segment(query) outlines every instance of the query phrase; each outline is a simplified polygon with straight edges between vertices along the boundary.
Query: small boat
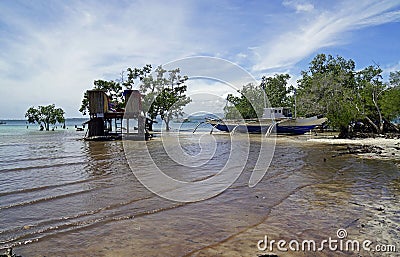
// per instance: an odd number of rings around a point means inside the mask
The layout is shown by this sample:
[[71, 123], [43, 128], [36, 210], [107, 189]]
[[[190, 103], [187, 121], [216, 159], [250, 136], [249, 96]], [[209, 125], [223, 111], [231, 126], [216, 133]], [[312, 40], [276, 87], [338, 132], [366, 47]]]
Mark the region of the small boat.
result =
[[0, 125], [5, 125], [7, 123], [4, 121], [0, 121]]
[[178, 123], [187, 123], [191, 122], [189, 118], [184, 118], [180, 119], [177, 119], [173, 120], [173, 122]]
[[215, 128], [221, 131], [227, 132], [231, 132], [235, 131], [245, 133], [265, 133], [267, 132], [269, 128], [273, 123], [271, 121], [243, 120], [233, 120], [211, 119], [206, 119], [206, 123], [212, 125], [214, 129]]
[[75, 126], [76, 131], [84, 131], [85, 126], [83, 123], [82, 127], [80, 127], [76, 125]]
[[282, 107], [277, 107], [273, 108], [264, 108], [264, 112], [261, 119], [245, 120], [232, 120], [212, 119], [208, 119], [205, 121], [220, 131], [230, 132], [234, 131], [252, 133], [266, 133], [271, 130], [270, 127], [276, 125], [276, 134], [286, 134], [301, 135], [325, 123], [327, 119], [319, 116], [315, 116], [307, 118], [293, 118], [290, 111], [290, 108]]

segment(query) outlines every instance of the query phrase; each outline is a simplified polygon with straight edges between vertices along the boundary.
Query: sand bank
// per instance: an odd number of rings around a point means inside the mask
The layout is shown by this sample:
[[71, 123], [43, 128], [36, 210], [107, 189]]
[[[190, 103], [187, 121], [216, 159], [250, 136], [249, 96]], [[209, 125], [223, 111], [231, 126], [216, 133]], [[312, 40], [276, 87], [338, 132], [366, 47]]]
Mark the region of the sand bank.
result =
[[[335, 145], [345, 145], [348, 150], [348, 153], [356, 155], [362, 157], [378, 159], [383, 159], [400, 160], [400, 139], [373, 138], [351, 139], [324, 138], [312, 138], [307, 140], [307, 142], [312, 143], [317, 143]], [[371, 151], [351, 151], [352, 148], [354, 150], [354, 146], [364, 146], [366, 150], [368, 146]]]

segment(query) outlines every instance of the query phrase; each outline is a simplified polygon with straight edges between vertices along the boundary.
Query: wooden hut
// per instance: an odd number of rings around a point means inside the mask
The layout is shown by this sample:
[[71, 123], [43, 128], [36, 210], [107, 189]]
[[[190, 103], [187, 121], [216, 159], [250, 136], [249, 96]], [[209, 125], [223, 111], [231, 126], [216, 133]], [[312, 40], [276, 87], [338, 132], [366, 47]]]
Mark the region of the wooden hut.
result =
[[[102, 140], [119, 139], [123, 136], [132, 139], [146, 139], [149, 137], [145, 132], [144, 117], [142, 111], [142, 96], [138, 90], [124, 90], [125, 109], [118, 109], [112, 108], [111, 103], [109, 98], [104, 90], [88, 90], [87, 94], [89, 102], [89, 111], [90, 117], [88, 135], [87, 139], [92, 140]], [[136, 131], [130, 129], [130, 120], [136, 119], [138, 126]], [[123, 120], [126, 119], [126, 128], [123, 128]]]

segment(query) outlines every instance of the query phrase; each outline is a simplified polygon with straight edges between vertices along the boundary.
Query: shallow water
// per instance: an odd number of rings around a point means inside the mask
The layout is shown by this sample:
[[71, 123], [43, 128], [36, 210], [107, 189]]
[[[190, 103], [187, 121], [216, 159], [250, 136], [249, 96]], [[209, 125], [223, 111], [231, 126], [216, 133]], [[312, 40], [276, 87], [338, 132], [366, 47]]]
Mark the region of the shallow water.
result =
[[[306, 238], [311, 236], [316, 239], [335, 235], [337, 228], [345, 228], [355, 237], [370, 237], [377, 241], [398, 244], [400, 199], [400, 176], [398, 166], [390, 161], [366, 160], [351, 156], [331, 157], [337, 147], [305, 143], [304, 138], [278, 138], [274, 158], [266, 176], [253, 188], [248, 187], [248, 181], [258, 156], [259, 138], [255, 135], [250, 137], [251, 143], [249, 158], [237, 162], [245, 162], [245, 169], [235, 183], [222, 193], [210, 199], [192, 203], [176, 202], [164, 199], [147, 190], [135, 177], [127, 162], [122, 141], [100, 142], [86, 142], [81, 140], [83, 133], [70, 130], [46, 132], [20, 130], [9, 133], [2, 133], [0, 144], [0, 248], [13, 246], [18, 254], [30, 256], [178, 256], [187, 254], [214, 253], [206, 251], [221, 246], [235, 236], [245, 235], [250, 230], [266, 224], [270, 224], [257, 232], [243, 237], [241, 241], [230, 248], [238, 252], [249, 249], [260, 255], [255, 244], [267, 233], [273, 232], [284, 237]], [[229, 159], [230, 144], [229, 135], [217, 133], [211, 136], [204, 132], [195, 135], [185, 132], [180, 135], [185, 152], [195, 155], [201, 151], [197, 142], [200, 134], [215, 138], [216, 150], [214, 157], [203, 166], [190, 169], [177, 164], [168, 158], [159, 139], [145, 143], [136, 141], [138, 150], [145, 144], [156, 161], [169, 176], [185, 181], [203, 180], [217, 174]], [[141, 151], [137, 151], [136, 168], [146, 173], [146, 164]], [[221, 254], [232, 255], [226, 248]], [[385, 211], [378, 211], [381, 206]]]

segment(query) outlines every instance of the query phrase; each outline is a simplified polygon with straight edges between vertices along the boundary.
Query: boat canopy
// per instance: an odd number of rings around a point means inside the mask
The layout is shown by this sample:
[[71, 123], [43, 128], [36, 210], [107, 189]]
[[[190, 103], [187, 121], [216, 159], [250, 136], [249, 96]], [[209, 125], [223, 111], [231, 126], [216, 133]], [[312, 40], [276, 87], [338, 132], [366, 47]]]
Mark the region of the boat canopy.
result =
[[292, 116], [291, 109], [288, 107], [271, 107], [269, 108], [264, 108], [263, 114], [262, 118], [267, 119], [272, 119], [287, 118], [291, 118]]

